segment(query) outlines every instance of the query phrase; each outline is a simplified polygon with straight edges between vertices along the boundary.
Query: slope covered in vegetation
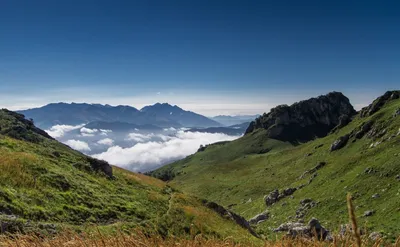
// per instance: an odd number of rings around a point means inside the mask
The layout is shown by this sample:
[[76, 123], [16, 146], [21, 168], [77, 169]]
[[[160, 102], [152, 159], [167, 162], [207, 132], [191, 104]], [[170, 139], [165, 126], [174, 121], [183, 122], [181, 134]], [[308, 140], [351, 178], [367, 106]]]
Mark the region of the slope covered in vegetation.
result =
[[360, 225], [367, 230], [379, 233], [392, 240], [400, 233], [400, 107], [399, 90], [386, 94], [355, 116], [350, 123], [334, 128], [327, 136], [297, 145], [282, 141], [268, 138], [268, 132], [263, 128], [255, 129], [238, 140], [209, 146], [182, 160], [152, 172], [152, 176], [170, 179], [171, 186], [216, 202], [249, 219], [264, 212], [263, 220], [252, 220], [257, 232], [262, 235], [275, 235], [274, 231], [283, 223], [308, 221], [313, 217], [318, 218], [324, 226], [332, 231], [338, 231], [341, 225], [348, 223], [345, 198], [348, 192], [353, 193], [356, 215], [360, 220]]
[[145, 232], [153, 232], [161, 236], [187, 236], [201, 232], [206, 236], [221, 237], [234, 236], [236, 240], [245, 239], [256, 240], [247, 230], [241, 227], [231, 220], [222, 217], [211, 209], [205, 207], [202, 201], [172, 189], [160, 180], [114, 167], [105, 162], [88, 157], [52, 139], [44, 132], [36, 128], [32, 122], [24, 119], [22, 115], [5, 110], [0, 111], [0, 231], [11, 233], [35, 233], [52, 234], [68, 229], [79, 231], [90, 231], [98, 229], [107, 232], [140, 228]]

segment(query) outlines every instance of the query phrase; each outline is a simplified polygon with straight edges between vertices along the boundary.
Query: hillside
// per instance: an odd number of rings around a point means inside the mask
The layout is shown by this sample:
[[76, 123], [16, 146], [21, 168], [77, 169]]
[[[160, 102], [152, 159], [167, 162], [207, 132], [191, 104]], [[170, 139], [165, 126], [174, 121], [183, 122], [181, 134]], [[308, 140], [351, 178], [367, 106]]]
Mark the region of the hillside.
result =
[[1, 232], [16, 233], [37, 233], [50, 234], [69, 229], [80, 231], [93, 231], [97, 228], [105, 232], [112, 232], [118, 229], [125, 230], [139, 227], [146, 232], [155, 232], [164, 236], [187, 236], [191, 234], [200, 232], [207, 236], [211, 236], [223, 238], [234, 235], [235, 240], [256, 240], [247, 229], [241, 227], [233, 221], [228, 211], [215, 212], [216, 204], [200, 200], [170, 188], [162, 181], [143, 175], [130, 172], [111, 166], [105, 162], [88, 157], [54, 140], [43, 131], [35, 127], [31, 121], [24, 119], [23, 115], [5, 110], [0, 110], [0, 218]]
[[152, 172], [153, 176], [169, 180], [171, 186], [218, 203], [249, 219], [264, 212], [263, 216], [251, 221], [260, 235], [272, 236], [276, 234], [273, 230], [281, 230], [286, 227], [277, 228], [282, 224], [288, 222], [306, 222], [313, 217], [319, 219], [324, 226], [332, 231], [339, 231], [340, 225], [348, 223], [345, 197], [348, 192], [354, 193], [354, 202], [360, 223], [368, 232], [375, 231], [392, 240], [400, 233], [400, 158], [400, 106], [399, 91], [393, 91], [385, 94], [352, 118], [347, 125], [339, 122], [340, 114], [335, 114], [336, 127], [331, 124], [330, 129], [323, 129], [327, 136], [302, 143], [296, 143], [270, 138], [269, 128], [254, 128], [243, 137], [231, 142], [226, 142], [208, 146], [193, 155]]

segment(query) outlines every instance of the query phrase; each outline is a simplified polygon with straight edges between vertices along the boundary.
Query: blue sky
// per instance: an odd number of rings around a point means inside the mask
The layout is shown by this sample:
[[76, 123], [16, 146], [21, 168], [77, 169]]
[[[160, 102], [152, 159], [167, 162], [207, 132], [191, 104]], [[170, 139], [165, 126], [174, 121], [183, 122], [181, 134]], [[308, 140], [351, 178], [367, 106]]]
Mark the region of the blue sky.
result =
[[0, 108], [21, 109], [61, 101], [118, 104], [128, 104], [137, 107], [158, 102], [169, 102], [207, 115], [261, 113], [278, 104], [289, 103], [335, 90], [344, 92], [358, 108], [390, 89], [400, 88], [400, 4], [395, 1], [208, 1], [101, 1], [60, 1], [2, 0], [0, 4]]

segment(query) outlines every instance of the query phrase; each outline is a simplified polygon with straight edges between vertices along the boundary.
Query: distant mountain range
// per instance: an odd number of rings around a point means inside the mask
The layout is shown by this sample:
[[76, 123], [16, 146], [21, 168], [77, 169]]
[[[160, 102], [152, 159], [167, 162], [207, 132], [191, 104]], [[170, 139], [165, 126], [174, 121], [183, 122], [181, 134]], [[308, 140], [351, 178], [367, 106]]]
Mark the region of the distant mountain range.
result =
[[197, 127], [201, 128], [214, 127], [218, 127], [223, 126], [218, 122], [201, 115], [190, 111], [186, 111], [178, 107], [166, 103], [162, 104], [158, 103], [154, 105], [144, 107], [140, 110], [130, 106], [114, 106], [97, 104], [77, 103], [53, 103], [42, 107], [20, 111], [18, 112], [34, 120], [36, 125], [44, 129], [59, 124], [72, 125], [76, 125], [84, 123], [99, 122], [113, 122], [126, 123], [138, 125], [151, 125], [163, 128], [168, 127]]
[[241, 115], [233, 116], [225, 115], [221, 115], [213, 117], [211, 117], [211, 119], [220, 123], [225, 126], [230, 126], [239, 124], [248, 123], [253, 121], [261, 115], [258, 114], [256, 115]]

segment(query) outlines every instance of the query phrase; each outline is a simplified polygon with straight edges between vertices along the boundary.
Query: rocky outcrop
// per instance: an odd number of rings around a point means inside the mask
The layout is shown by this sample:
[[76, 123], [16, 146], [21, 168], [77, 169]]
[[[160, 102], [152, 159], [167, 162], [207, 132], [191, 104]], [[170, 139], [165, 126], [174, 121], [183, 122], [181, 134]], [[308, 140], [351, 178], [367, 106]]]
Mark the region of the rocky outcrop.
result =
[[87, 157], [87, 159], [89, 163], [93, 170], [102, 172], [107, 176], [110, 178], [114, 177], [113, 176], [112, 168], [110, 164], [107, 162], [103, 160], [99, 160], [91, 157]]
[[363, 108], [360, 112], [360, 117], [366, 117], [370, 116], [378, 111], [387, 103], [392, 100], [399, 99], [400, 97], [400, 90], [395, 90], [397, 91], [388, 91], [383, 95], [374, 100], [369, 106]]
[[306, 225], [302, 223], [293, 223], [291, 222], [282, 224], [277, 228], [273, 231], [278, 232], [286, 231], [287, 232], [287, 236], [293, 238], [301, 237], [308, 238], [316, 238], [320, 240], [332, 240], [332, 237], [329, 231], [321, 225], [318, 219], [314, 218], [312, 218], [308, 223], [307, 225]]
[[330, 148], [330, 151], [333, 151], [338, 150], [344, 147], [347, 143], [349, 139], [350, 135], [348, 134], [343, 136], [342, 136], [338, 138], [338, 139], [333, 142]]
[[265, 196], [264, 197], [265, 204], [268, 206], [270, 206], [282, 199], [293, 194], [298, 188], [285, 188], [280, 194], [279, 190], [276, 189], [269, 194]]
[[301, 179], [305, 178], [306, 175], [315, 173], [317, 171], [322, 168], [326, 165], [326, 162], [318, 162], [318, 164], [316, 166], [309, 170], [307, 170], [298, 178]]
[[248, 221], [241, 216], [231, 211], [226, 209], [220, 205], [214, 202], [209, 202], [205, 200], [203, 200], [203, 204], [207, 207], [218, 213], [221, 217], [234, 221], [237, 224], [243, 228], [248, 230], [253, 236], [258, 237], [257, 233], [253, 230]]
[[309, 141], [318, 137], [326, 136], [336, 126], [348, 124], [349, 120], [356, 112], [350, 103], [348, 98], [341, 93], [337, 92], [333, 92], [326, 95], [295, 103], [291, 106], [281, 105], [274, 108], [267, 114], [262, 115], [250, 124], [246, 131], [246, 135], [256, 130], [262, 128], [267, 130], [267, 135], [271, 138], [294, 143]]
[[316, 202], [309, 198], [307, 198], [300, 201], [300, 206], [296, 211], [296, 218], [302, 218], [307, 214], [308, 210], [316, 206], [317, 206], [318, 202]]

